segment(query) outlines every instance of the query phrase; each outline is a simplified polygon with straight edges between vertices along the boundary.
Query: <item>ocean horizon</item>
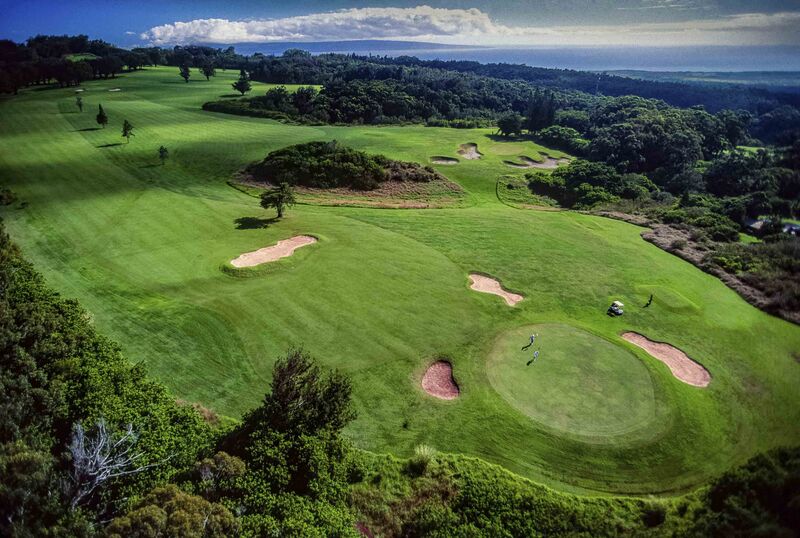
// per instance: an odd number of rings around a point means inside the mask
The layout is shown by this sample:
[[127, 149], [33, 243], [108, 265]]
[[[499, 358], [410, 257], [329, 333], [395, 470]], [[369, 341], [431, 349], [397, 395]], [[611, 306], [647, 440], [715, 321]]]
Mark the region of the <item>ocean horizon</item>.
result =
[[274, 43], [265, 44], [251, 43], [234, 45], [239, 52], [249, 53], [280, 54], [289, 48], [299, 48], [318, 54], [330, 52], [397, 57], [407, 55], [426, 60], [470, 60], [485, 63], [503, 63], [522, 64], [537, 67], [598, 71], [634, 70], [657, 71], [731, 72], [771, 71], [792, 72], [800, 71], [800, 46], [756, 46], [630, 47], [508, 47], [452, 46], [422, 43], [384, 42], [374, 40], [369, 42], [351, 41], [344, 42]]

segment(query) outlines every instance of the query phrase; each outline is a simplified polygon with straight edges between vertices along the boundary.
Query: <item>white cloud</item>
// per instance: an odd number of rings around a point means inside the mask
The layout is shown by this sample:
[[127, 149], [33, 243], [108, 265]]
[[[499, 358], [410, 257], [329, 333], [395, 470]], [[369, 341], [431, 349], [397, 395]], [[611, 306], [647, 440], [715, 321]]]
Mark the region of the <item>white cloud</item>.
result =
[[[497, 22], [478, 9], [448, 9], [419, 6], [411, 8], [358, 8], [284, 18], [234, 21], [223, 19], [200, 19], [157, 26], [142, 34], [141, 38], [157, 45], [200, 43], [224, 43], [382, 39], [425, 41], [456, 44], [497, 45], [614, 45], [800, 44], [797, 28], [800, 24], [800, 12], [742, 14], [714, 19], [701, 19], [689, 21], [597, 26], [509, 26]], [[651, 4], [683, 8], [685, 3], [668, 0]]]

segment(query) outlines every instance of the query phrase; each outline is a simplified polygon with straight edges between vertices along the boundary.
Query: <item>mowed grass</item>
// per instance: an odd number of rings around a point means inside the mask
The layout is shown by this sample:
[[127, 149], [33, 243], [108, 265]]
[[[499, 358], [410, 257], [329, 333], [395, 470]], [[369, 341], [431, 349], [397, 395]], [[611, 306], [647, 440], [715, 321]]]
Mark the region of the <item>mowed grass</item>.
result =
[[[605, 442], [605, 438], [639, 430], [648, 438], [659, 429], [657, 421], [657, 403], [651, 375], [641, 360], [628, 350], [579, 328], [563, 324], [542, 324], [516, 328], [502, 335], [493, 348], [487, 362], [487, 375], [493, 386], [502, 397], [515, 408], [545, 426], [549, 426], [559, 433], [568, 434], [587, 442]], [[533, 344], [528, 347], [530, 335], [537, 335]]]
[[[791, 356], [800, 346], [800, 328], [757, 311], [714, 278], [640, 239], [640, 228], [616, 221], [568, 212], [546, 212], [513, 208], [497, 201], [496, 178], [510, 172], [502, 161], [514, 155], [556, 154], [527, 141], [500, 141], [488, 129], [466, 130], [413, 127], [308, 127], [202, 112], [201, 103], [227, 95], [237, 74], [220, 72], [209, 83], [195, 73], [186, 85], [173, 68], [158, 68], [84, 85], [84, 113], [77, 112], [74, 89], [30, 91], [0, 104], [0, 178], [20, 199], [1, 211], [12, 236], [53, 285], [88, 308], [99, 330], [118, 341], [132, 362], [142, 362], [178, 396], [234, 418], [258, 403], [267, 389], [274, 360], [292, 346], [302, 345], [327, 365], [352, 376], [359, 417], [346, 432], [358, 447], [409, 456], [420, 443], [497, 462], [524, 476], [570, 491], [639, 494], [678, 492], [696, 486], [760, 450], [800, 442], [800, 365]], [[484, 158], [437, 168], [468, 191], [463, 207], [437, 210], [398, 210], [297, 205], [284, 220], [254, 229], [238, 229], [238, 218], [270, 218], [251, 197], [225, 184], [242, 165], [292, 143], [331, 139], [394, 158], [427, 163], [431, 155], [456, 155], [460, 143], [476, 142]], [[565, 409], [532, 416], [509, 403], [489, 380], [490, 355], [501, 335], [542, 323], [581, 328], [604, 346], [577, 377], [553, 371], [546, 386]], [[678, 346], [709, 369], [713, 379], [707, 390], [690, 387], [672, 377], [667, 367], [618, 337], [626, 329]], [[222, 270], [234, 257], [297, 234], [314, 234], [320, 241], [265, 270], [240, 274]], [[443, 355], [452, 362], [462, 395], [448, 403], [429, 397], [418, 386], [427, 364]], [[591, 424], [574, 412], [607, 397], [606, 424], [591, 425], [601, 433], [589, 437], [553, 427], [553, 417], [570, 411], [574, 421]], [[527, 298], [511, 309], [498, 297], [469, 291], [467, 275], [472, 270], [493, 275]], [[619, 427], [619, 409], [627, 398], [657, 418], [646, 428]], [[625, 317], [607, 318], [605, 309], [614, 298], [626, 303]], [[111, 119], [107, 129], [97, 129], [93, 117], [100, 102]], [[120, 131], [123, 118], [134, 124], [136, 136], [126, 145]], [[586, 349], [564, 337], [562, 373], [571, 349]], [[171, 153], [163, 167], [156, 152], [164, 144]], [[648, 290], [655, 290], [654, 305], [642, 309]], [[518, 394], [525, 380], [510, 377]]]

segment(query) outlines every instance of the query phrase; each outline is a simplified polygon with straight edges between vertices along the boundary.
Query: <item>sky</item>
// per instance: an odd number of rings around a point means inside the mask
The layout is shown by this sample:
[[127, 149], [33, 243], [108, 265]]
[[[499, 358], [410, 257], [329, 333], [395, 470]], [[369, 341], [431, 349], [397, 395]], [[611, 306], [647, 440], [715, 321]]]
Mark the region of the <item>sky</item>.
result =
[[199, 0], [27, 0], [15, 2], [0, 0], [0, 38], [22, 41], [35, 34], [86, 34], [121, 46], [152, 45], [168, 46], [197, 43], [215, 44], [330, 41], [375, 39], [431, 42], [464, 45], [527, 46], [593, 46], [800, 45], [800, 0], [619, 0], [509, 0], [439, 1], [371, 0], [365, 1], [323, 0], [231, 0], [221, 1]]

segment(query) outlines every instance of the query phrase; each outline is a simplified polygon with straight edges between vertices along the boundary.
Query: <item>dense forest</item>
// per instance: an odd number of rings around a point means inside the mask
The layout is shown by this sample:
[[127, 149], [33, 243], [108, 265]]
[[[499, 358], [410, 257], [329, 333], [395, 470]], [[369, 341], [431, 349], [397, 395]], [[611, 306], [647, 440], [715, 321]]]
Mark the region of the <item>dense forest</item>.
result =
[[171, 536], [192, 537], [340, 537], [378, 534], [389, 537], [582, 535], [609, 536], [628, 534], [723, 536], [758, 532], [789, 536], [798, 525], [797, 512], [800, 450], [780, 450], [756, 457], [745, 466], [725, 474], [703, 491], [664, 501], [582, 497], [554, 492], [475, 459], [440, 454], [422, 445], [409, 461], [357, 451], [340, 433], [354, 417], [350, 379], [336, 372], [325, 372], [303, 350], [293, 350], [275, 363], [272, 382], [261, 404], [233, 425], [196, 405], [179, 404], [164, 387], [148, 378], [142, 368], [127, 362], [116, 345], [97, 333], [81, 306], [54, 293], [0, 229], [0, 506], [0, 535], [15, 537]]

